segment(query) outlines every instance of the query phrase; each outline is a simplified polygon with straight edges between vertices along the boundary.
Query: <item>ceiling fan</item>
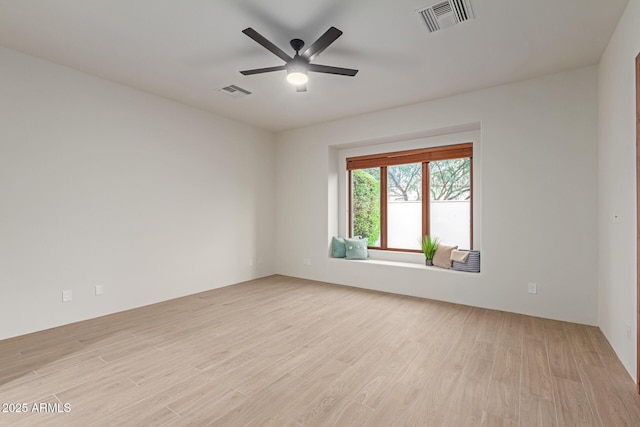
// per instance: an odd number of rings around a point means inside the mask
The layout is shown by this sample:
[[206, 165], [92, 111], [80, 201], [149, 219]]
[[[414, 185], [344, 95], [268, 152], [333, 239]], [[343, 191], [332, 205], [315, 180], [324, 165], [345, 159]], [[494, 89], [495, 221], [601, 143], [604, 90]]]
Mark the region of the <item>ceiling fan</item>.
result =
[[241, 74], [248, 75], [287, 70], [287, 81], [296, 86], [297, 92], [307, 92], [306, 84], [308, 80], [307, 73], [312, 72], [324, 73], [348, 76], [355, 76], [359, 70], [314, 64], [310, 62], [344, 33], [333, 26], [328, 30], [300, 55], [299, 51], [303, 48], [305, 42], [299, 39], [292, 39], [290, 42], [291, 46], [296, 52], [293, 58], [253, 29], [249, 27], [242, 31], [245, 34], [274, 54], [285, 61], [285, 65], [240, 71]]

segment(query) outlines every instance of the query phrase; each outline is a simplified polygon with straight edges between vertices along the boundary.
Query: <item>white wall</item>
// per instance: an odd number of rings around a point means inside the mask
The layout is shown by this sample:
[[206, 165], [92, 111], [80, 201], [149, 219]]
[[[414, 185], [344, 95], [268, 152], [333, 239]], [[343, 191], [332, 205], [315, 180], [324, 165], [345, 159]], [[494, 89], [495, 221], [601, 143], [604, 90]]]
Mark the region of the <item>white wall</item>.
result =
[[[596, 256], [597, 196], [597, 67], [588, 67], [519, 83], [511, 84], [425, 103], [407, 106], [280, 133], [277, 144], [277, 273], [461, 303], [589, 324], [596, 324], [597, 300], [597, 260]], [[437, 133], [439, 129], [462, 127], [480, 121], [482, 186], [480, 221], [474, 223], [482, 235], [482, 273], [476, 274], [338, 260], [328, 258], [330, 236], [337, 233], [339, 222], [338, 175], [344, 173], [344, 164], [339, 164], [336, 147], [357, 146]], [[538, 283], [538, 295], [527, 295], [527, 282]], [[311, 258], [311, 265], [303, 265], [303, 258]]]
[[[273, 134], [7, 49], [0, 49], [0, 339], [215, 288], [273, 273], [274, 184], [275, 140]], [[73, 289], [74, 301], [61, 303], [62, 289]], [[93, 286], [104, 285], [104, 295], [96, 298]]]
[[[630, 0], [614, 34], [611, 39], [599, 66], [599, 224], [599, 325], [632, 377], [636, 379], [637, 298], [636, 271], [636, 208], [635, 145], [636, 135], [635, 112], [635, 58], [640, 52], [640, 0]], [[612, 220], [614, 212], [619, 216], [620, 222], [614, 224]], [[626, 334], [627, 324], [632, 328], [630, 340]]]

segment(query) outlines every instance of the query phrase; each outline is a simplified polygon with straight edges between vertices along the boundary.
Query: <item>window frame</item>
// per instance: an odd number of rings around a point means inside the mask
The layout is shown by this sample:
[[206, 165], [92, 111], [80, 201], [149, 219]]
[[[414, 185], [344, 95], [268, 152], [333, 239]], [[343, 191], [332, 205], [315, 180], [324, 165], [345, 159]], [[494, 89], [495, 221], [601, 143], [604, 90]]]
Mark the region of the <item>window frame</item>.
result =
[[353, 216], [352, 171], [360, 169], [380, 168], [380, 246], [369, 246], [370, 249], [389, 251], [421, 253], [422, 250], [401, 248], [389, 248], [387, 232], [387, 206], [388, 196], [387, 167], [406, 164], [422, 163], [422, 236], [429, 234], [430, 226], [430, 206], [431, 202], [429, 165], [431, 161], [448, 160], [466, 158], [470, 159], [470, 239], [470, 249], [474, 249], [473, 210], [474, 191], [473, 180], [473, 142], [465, 143], [424, 148], [351, 157], [346, 158], [348, 193], [348, 235], [353, 238]]

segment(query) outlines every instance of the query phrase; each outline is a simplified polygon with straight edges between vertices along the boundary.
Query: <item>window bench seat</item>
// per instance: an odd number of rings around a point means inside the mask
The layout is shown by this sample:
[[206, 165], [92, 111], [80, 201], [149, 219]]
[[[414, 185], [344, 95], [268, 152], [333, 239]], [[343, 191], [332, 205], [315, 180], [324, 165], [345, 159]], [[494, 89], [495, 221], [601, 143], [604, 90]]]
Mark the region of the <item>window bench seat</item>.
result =
[[471, 273], [442, 268], [434, 266], [426, 266], [423, 259], [421, 263], [402, 261], [393, 261], [370, 258], [365, 260], [350, 260], [342, 258], [329, 258], [329, 263], [342, 263], [341, 266], [349, 263], [376, 266], [374, 265], [397, 267], [397, 268], [414, 269], [443, 272], [457, 274], [470, 275], [468, 274], [478, 275], [482, 273]]

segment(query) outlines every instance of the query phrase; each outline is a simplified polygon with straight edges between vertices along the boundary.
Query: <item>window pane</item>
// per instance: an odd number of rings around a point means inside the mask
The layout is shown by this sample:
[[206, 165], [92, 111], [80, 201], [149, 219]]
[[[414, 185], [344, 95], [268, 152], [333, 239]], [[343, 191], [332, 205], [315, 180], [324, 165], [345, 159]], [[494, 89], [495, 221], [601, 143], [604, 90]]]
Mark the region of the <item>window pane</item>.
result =
[[399, 249], [421, 249], [422, 219], [422, 163], [391, 166], [387, 167], [387, 185], [388, 189], [387, 206], [387, 225], [388, 247]]
[[352, 236], [357, 236], [368, 237], [368, 246], [380, 246], [380, 168], [371, 168], [367, 169], [352, 170], [352, 198], [353, 220]]
[[470, 158], [436, 161], [429, 162], [430, 182], [430, 235], [439, 238], [444, 245], [457, 245], [462, 249], [470, 249], [470, 222], [471, 206], [470, 201], [471, 193]]

